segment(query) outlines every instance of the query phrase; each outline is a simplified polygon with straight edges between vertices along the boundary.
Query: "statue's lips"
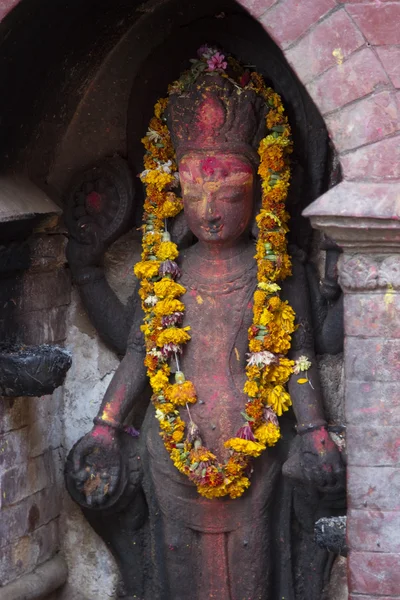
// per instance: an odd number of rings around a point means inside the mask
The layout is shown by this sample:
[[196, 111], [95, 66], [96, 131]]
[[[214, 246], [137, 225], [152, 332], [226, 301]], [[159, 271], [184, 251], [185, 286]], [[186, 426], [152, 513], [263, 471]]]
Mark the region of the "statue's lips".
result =
[[220, 232], [223, 228], [223, 226], [221, 223], [220, 225], [216, 225], [202, 226], [202, 228], [205, 232], [210, 233], [216, 233]]

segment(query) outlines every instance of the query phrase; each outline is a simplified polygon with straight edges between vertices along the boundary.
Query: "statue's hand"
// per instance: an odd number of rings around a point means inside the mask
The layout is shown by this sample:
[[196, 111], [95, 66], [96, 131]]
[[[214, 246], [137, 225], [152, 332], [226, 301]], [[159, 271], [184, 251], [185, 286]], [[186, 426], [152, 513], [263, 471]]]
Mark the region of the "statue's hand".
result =
[[87, 223], [83, 223], [79, 229], [80, 233], [79, 238], [70, 237], [68, 242], [66, 251], [67, 259], [72, 268], [75, 273], [79, 273], [79, 271], [88, 267], [94, 267], [100, 265], [107, 248], [103, 241], [100, 229], [94, 223], [91, 222]]
[[304, 478], [309, 482], [317, 487], [320, 491], [333, 492], [343, 488], [345, 480], [345, 471], [343, 462], [338, 448], [331, 438], [326, 428], [321, 426], [321, 428], [308, 432], [302, 434], [300, 456], [300, 463]]
[[74, 448], [72, 454], [72, 468], [69, 476], [74, 480], [77, 491], [84, 495], [88, 506], [99, 507], [105, 504], [115, 492], [120, 481], [122, 465], [118, 432], [107, 426], [98, 425], [94, 427], [92, 431], [83, 437]]

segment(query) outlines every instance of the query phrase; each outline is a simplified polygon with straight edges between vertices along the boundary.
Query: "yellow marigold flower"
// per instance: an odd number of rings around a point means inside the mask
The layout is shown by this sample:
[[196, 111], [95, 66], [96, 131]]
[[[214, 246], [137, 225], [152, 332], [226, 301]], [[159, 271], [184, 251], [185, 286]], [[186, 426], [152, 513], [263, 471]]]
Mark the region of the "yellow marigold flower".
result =
[[252, 352], [260, 352], [262, 349], [262, 342], [259, 340], [255, 339], [251, 339], [249, 342], [249, 350]]
[[183, 209], [183, 201], [179, 198], [175, 197], [175, 200], [167, 199], [160, 208], [160, 213], [163, 218], [172, 218], [179, 214]]
[[172, 450], [170, 455], [175, 467], [181, 472], [183, 473], [187, 473], [188, 469], [188, 468], [183, 459], [179, 450], [175, 448], [175, 449]]
[[169, 433], [173, 430], [173, 428], [172, 424], [170, 424], [168, 420], [163, 420], [159, 422], [159, 425], [162, 432]]
[[254, 381], [246, 381], [246, 382], [243, 389], [244, 393], [253, 398], [257, 396], [258, 390], [259, 389], [257, 383]]
[[234, 457], [230, 457], [227, 463], [226, 462], [225, 472], [228, 477], [234, 477], [242, 473], [244, 468], [247, 463], [242, 461], [244, 463], [242, 464], [241, 464], [234, 459]]
[[190, 457], [191, 463], [200, 462], [205, 462], [203, 463], [211, 462], [211, 463], [215, 461], [216, 460], [216, 456], [206, 448], [202, 446], [197, 449], [192, 450], [190, 453]]
[[281, 384], [285, 384], [288, 380], [293, 371], [294, 361], [290, 360], [286, 358], [281, 358], [278, 365], [272, 365], [269, 371], [268, 376], [268, 381]]
[[160, 298], [165, 298], [167, 297], [172, 298], [176, 298], [183, 295], [187, 290], [181, 285], [168, 278], [164, 278], [154, 284], [154, 293]]
[[216, 487], [208, 486], [204, 486], [200, 485], [202, 486], [198, 486], [197, 490], [199, 494], [206, 498], [211, 499], [225, 496], [227, 494], [225, 485], [223, 485]]
[[257, 289], [254, 293], [254, 306], [262, 306], [265, 301], [267, 295], [264, 291], [258, 290]]
[[154, 113], [156, 118], [160, 119], [168, 104], [169, 98], [162, 98], [157, 101], [154, 108]]
[[153, 390], [156, 393], [164, 389], [165, 386], [168, 385], [169, 381], [167, 375], [161, 370], [159, 370], [154, 376], [150, 377], [150, 383]]
[[184, 431], [186, 426], [184, 421], [178, 416], [175, 420], [173, 425], [174, 429], [175, 430], [173, 431], [178, 430]]
[[261, 376], [261, 372], [260, 368], [255, 365], [250, 366], [246, 367], [246, 372], [247, 378], [252, 380], [257, 379]]
[[291, 333], [294, 331], [294, 327], [295, 315], [294, 311], [287, 301], [281, 303], [280, 309], [276, 319], [276, 322], [279, 327]]
[[187, 381], [181, 384], [173, 384], [169, 385], [165, 390], [165, 395], [168, 401], [174, 405], [184, 406], [187, 403], [195, 403], [197, 399], [195, 390], [194, 386], [191, 381]]
[[135, 275], [139, 279], [150, 279], [158, 275], [160, 265], [160, 261], [140, 261], [135, 265], [134, 270]]
[[190, 336], [187, 332], [188, 327], [180, 329], [181, 328], [170, 327], [159, 333], [157, 337], [157, 344], [160, 348], [166, 344], [172, 343], [178, 345], [183, 344], [190, 340]]
[[269, 308], [266, 308], [262, 311], [260, 319], [258, 324], [259, 324], [265, 327], [273, 320], [274, 320], [274, 315], [267, 309]]
[[271, 446], [275, 445], [281, 436], [279, 427], [270, 422], [263, 424], [255, 430], [254, 434], [256, 439], [261, 443], [266, 445]]
[[281, 416], [284, 412], [288, 410], [292, 403], [290, 396], [283, 386], [277, 384], [270, 392], [268, 396], [267, 402], [273, 409], [278, 416]]
[[168, 402], [169, 403], [156, 403], [154, 404], [155, 408], [165, 414], [175, 412], [175, 409], [172, 403]]
[[179, 254], [177, 246], [174, 242], [167, 241], [161, 243], [157, 251], [156, 257], [161, 261], [174, 260]]
[[172, 435], [173, 440], [177, 443], [181, 442], [184, 436], [184, 434], [182, 431], [178, 430], [176, 431], [174, 431]]
[[250, 480], [246, 477], [240, 477], [242, 478], [235, 479], [235, 481], [228, 485], [227, 485], [226, 489], [230, 497], [233, 499], [240, 497], [244, 492], [250, 485]]
[[265, 445], [252, 441], [239, 438], [231, 438], [224, 443], [224, 446], [233, 450], [237, 452], [242, 453], [249, 456], [257, 457], [266, 449]]
[[175, 299], [167, 298], [166, 299], [158, 301], [156, 305], [153, 307], [153, 311], [156, 315], [160, 316], [169, 315], [175, 312], [185, 312], [185, 305], [180, 301]]
[[167, 187], [170, 184], [174, 182], [174, 178], [172, 174], [161, 171], [156, 169], [154, 170], [149, 170], [147, 174], [141, 180], [146, 184], [154, 185], [157, 189], [161, 191]]

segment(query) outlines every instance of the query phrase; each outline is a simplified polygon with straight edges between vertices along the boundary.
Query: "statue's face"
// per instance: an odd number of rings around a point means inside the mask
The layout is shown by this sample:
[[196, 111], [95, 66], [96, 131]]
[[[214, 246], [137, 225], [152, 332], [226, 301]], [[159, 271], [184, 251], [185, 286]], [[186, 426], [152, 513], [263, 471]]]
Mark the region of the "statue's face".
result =
[[180, 163], [179, 169], [185, 213], [188, 224], [191, 230], [200, 241], [212, 244], [231, 244], [241, 237], [248, 228], [253, 214], [254, 190], [254, 174], [251, 164], [243, 157], [232, 154], [213, 153], [207, 152], [206, 154], [196, 153], [191, 153], [184, 156]]

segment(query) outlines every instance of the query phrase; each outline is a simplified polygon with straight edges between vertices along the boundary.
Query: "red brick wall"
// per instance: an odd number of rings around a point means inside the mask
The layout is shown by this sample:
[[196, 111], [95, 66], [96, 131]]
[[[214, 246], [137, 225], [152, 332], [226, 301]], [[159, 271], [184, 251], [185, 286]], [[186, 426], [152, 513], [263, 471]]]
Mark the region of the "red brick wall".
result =
[[323, 115], [335, 146], [340, 155], [344, 178], [348, 180], [387, 181], [400, 180], [400, 91], [400, 3], [382, 0], [349, 0], [345, 2], [333, 0], [238, 0], [262, 25], [281, 48]]

